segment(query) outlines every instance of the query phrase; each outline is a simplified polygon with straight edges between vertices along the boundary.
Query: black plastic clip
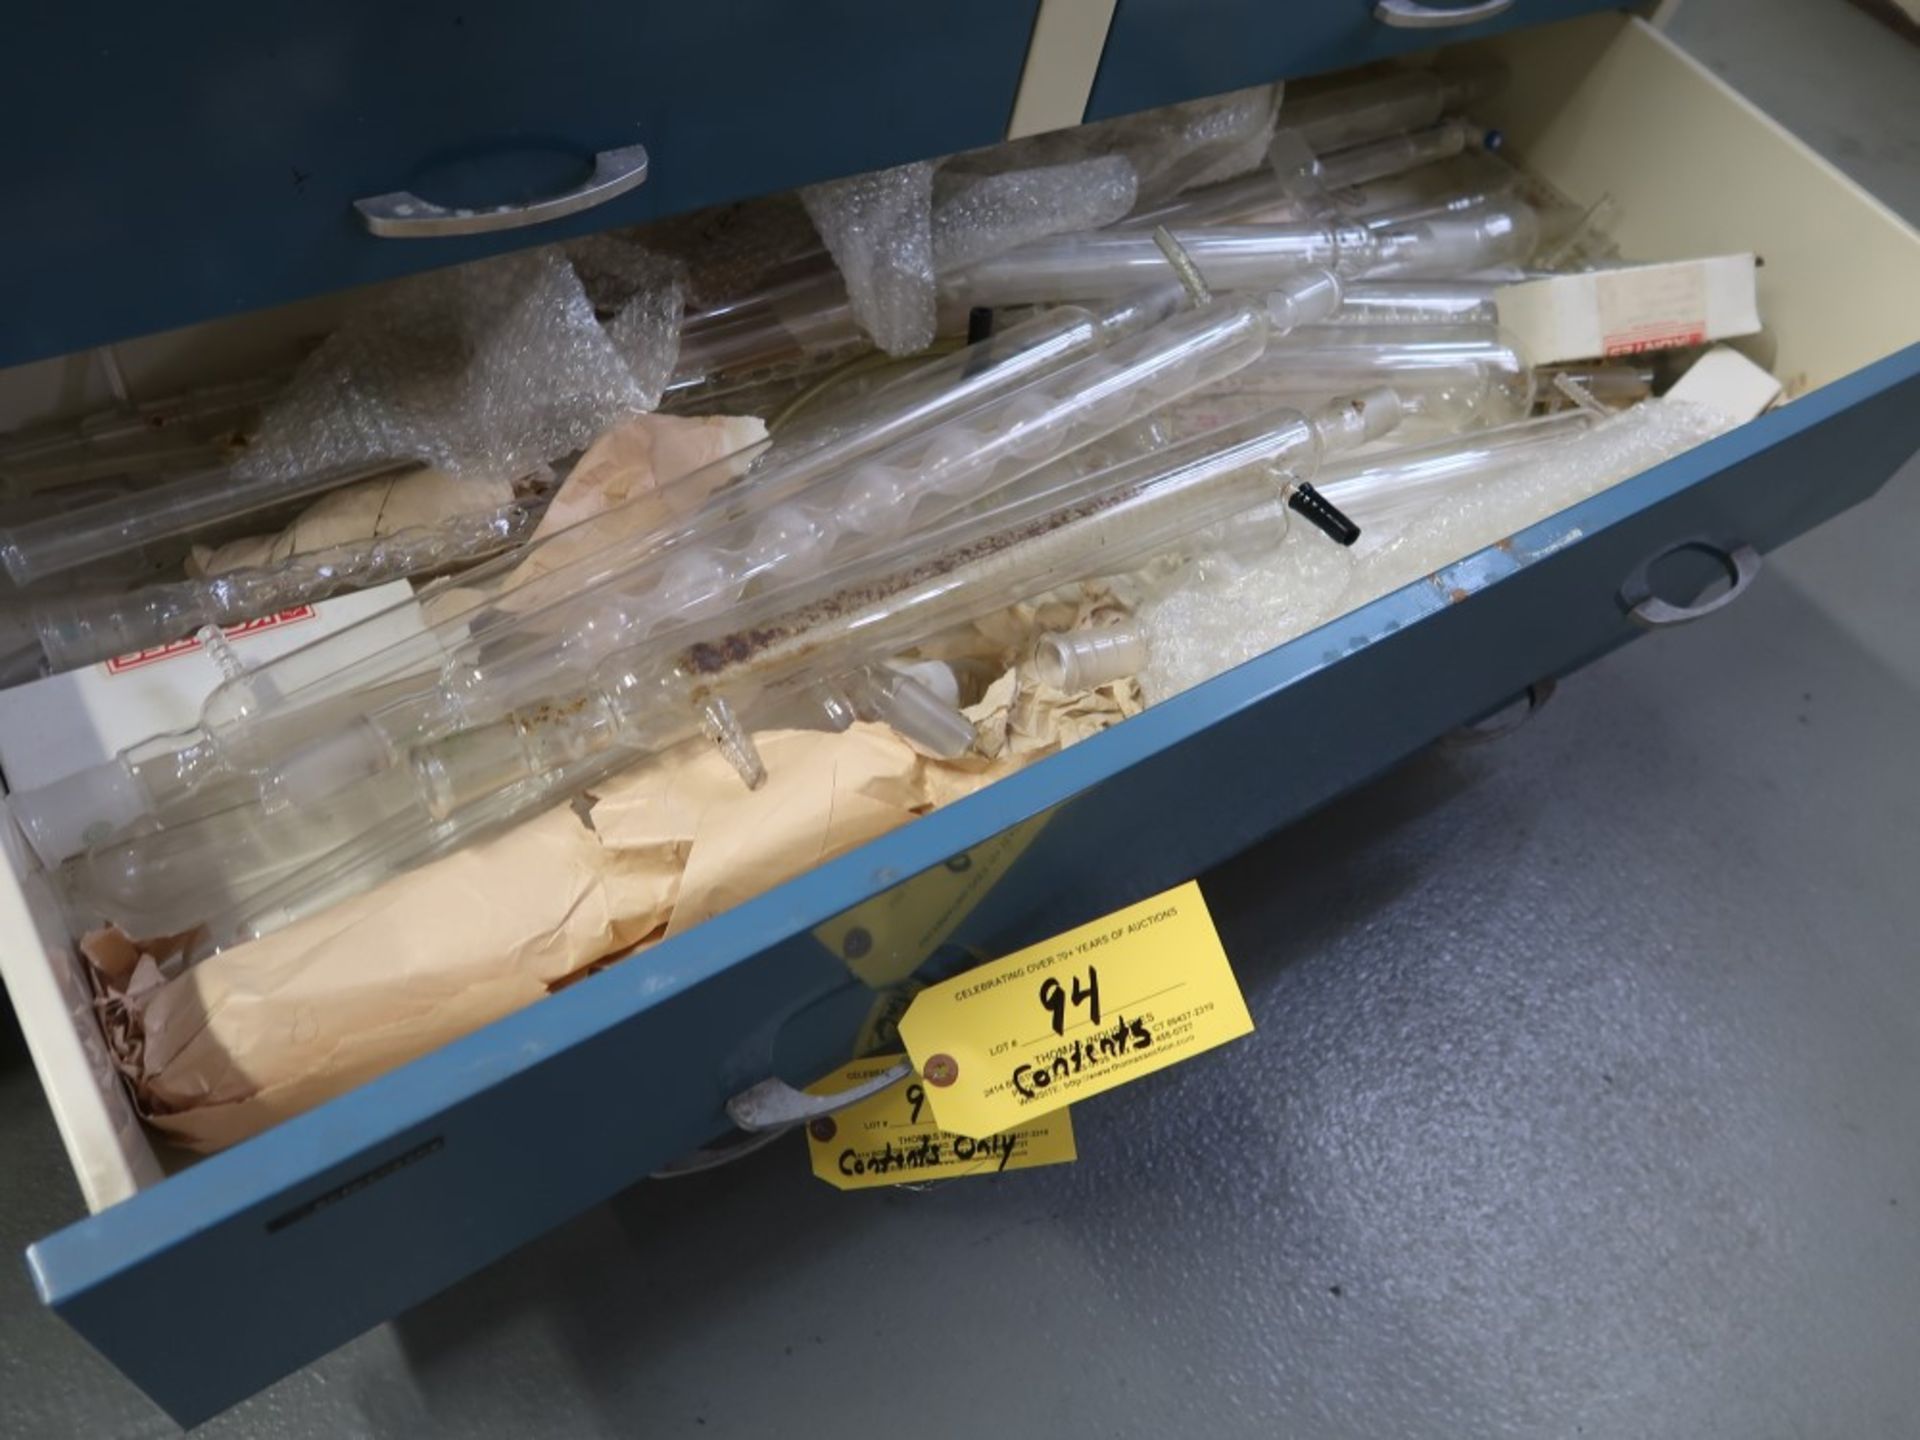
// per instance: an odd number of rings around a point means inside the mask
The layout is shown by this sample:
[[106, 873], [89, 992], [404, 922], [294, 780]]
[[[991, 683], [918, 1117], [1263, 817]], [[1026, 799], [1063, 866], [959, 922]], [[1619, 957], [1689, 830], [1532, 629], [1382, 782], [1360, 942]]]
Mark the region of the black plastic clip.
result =
[[1302, 482], [1293, 486], [1287, 500], [1289, 508], [1300, 514], [1330, 538], [1343, 547], [1351, 547], [1361, 535], [1360, 527], [1308, 483]]

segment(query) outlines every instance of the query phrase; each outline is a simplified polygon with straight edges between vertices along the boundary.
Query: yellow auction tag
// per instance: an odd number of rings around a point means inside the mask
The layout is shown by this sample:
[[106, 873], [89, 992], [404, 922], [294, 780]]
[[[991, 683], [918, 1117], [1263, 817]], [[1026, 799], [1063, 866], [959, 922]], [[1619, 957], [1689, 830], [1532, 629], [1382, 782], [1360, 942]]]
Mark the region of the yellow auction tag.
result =
[[[807, 1127], [811, 1165], [816, 1176], [841, 1189], [868, 1188], [984, 1174], [1071, 1161], [1077, 1158], [1069, 1119], [1064, 1112], [1018, 1123], [1009, 1130], [976, 1139], [941, 1130], [926, 1099], [926, 1088], [919, 1075], [909, 1075], [880, 1093], [834, 1114], [814, 1119]], [[898, 1064], [899, 1056], [885, 1056], [853, 1063], [809, 1088], [809, 1093], [829, 1094], [855, 1086]]]
[[899, 1032], [941, 1124], [960, 1135], [992, 1135], [1143, 1076], [1252, 1031], [1251, 1019], [1196, 883], [1189, 883], [918, 993], [899, 1022]]

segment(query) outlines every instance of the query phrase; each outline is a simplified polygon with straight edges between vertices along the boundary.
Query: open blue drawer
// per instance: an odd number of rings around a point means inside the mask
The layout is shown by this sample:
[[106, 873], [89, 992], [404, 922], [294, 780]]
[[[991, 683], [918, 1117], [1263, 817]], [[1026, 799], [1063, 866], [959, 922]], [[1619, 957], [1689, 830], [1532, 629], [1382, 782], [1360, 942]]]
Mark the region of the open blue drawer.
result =
[[[772, 0], [622, 0], [449, 0], [417, 6], [341, 0], [322, 5], [32, 7], [10, 17], [0, 56], [0, 115], [9, 138], [0, 169], [0, 366], [563, 237], [985, 144], [1003, 138], [1039, 0], [815, 0], [803, 6]], [[645, 183], [602, 206], [535, 227], [473, 237], [379, 239], [361, 225], [353, 201], [408, 190], [452, 206], [522, 202], [576, 186], [596, 152], [643, 144], [651, 164]]]
[[898, 982], [1014, 948], [1195, 874], [1540, 680], [1572, 669], [1639, 634], [1623, 591], [1650, 560], [1687, 543], [1769, 550], [1870, 495], [1920, 443], [1920, 239], [1639, 22], [1608, 16], [1500, 38], [1516, 77], [1499, 116], [1522, 156], [1575, 197], [1616, 196], [1624, 248], [1648, 256], [1760, 248], [1774, 364], [1807, 391], [1782, 409], [1171, 700], [1130, 721], [271, 1131], [168, 1178], [140, 1177], [138, 1193], [34, 1245], [28, 1261], [47, 1302], [180, 1421], [204, 1417], [727, 1131], [724, 1101], [770, 1074], [803, 1083], [844, 1059]]

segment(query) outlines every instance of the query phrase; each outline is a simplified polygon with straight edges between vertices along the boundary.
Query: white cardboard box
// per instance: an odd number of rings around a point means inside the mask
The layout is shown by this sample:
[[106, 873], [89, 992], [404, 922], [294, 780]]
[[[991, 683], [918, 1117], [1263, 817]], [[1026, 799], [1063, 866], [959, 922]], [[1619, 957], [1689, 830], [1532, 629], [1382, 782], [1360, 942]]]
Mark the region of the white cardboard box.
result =
[[1500, 324], [1516, 338], [1531, 364], [1620, 356], [1685, 347], [1760, 331], [1753, 254], [1738, 254], [1576, 273], [1504, 286], [1494, 293]]

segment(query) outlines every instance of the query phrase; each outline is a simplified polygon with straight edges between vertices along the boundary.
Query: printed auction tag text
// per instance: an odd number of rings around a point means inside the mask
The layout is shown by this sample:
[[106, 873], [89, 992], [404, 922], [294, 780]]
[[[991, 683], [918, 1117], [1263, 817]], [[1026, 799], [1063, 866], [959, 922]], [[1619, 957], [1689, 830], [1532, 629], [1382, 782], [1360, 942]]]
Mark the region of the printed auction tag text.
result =
[[1171, 1065], [1253, 1030], [1251, 1020], [1197, 885], [1192, 882], [918, 993], [898, 1026], [939, 1123], [956, 1134], [993, 1135]]
[[[843, 1190], [979, 1175], [1072, 1161], [1076, 1156], [1070, 1120], [1064, 1112], [1023, 1121], [1007, 1131], [976, 1138], [943, 1131], [935, 1120], [922, 1078], [913, 1073], [866, 1100], [813, 1121], [806, 1127], [814, 1175]], [[886, 1056], [855, 1062], [809, 1088], [813, 1094], [829, 1094], [856, 1086], [898, 1064], [899, 1056]]]

